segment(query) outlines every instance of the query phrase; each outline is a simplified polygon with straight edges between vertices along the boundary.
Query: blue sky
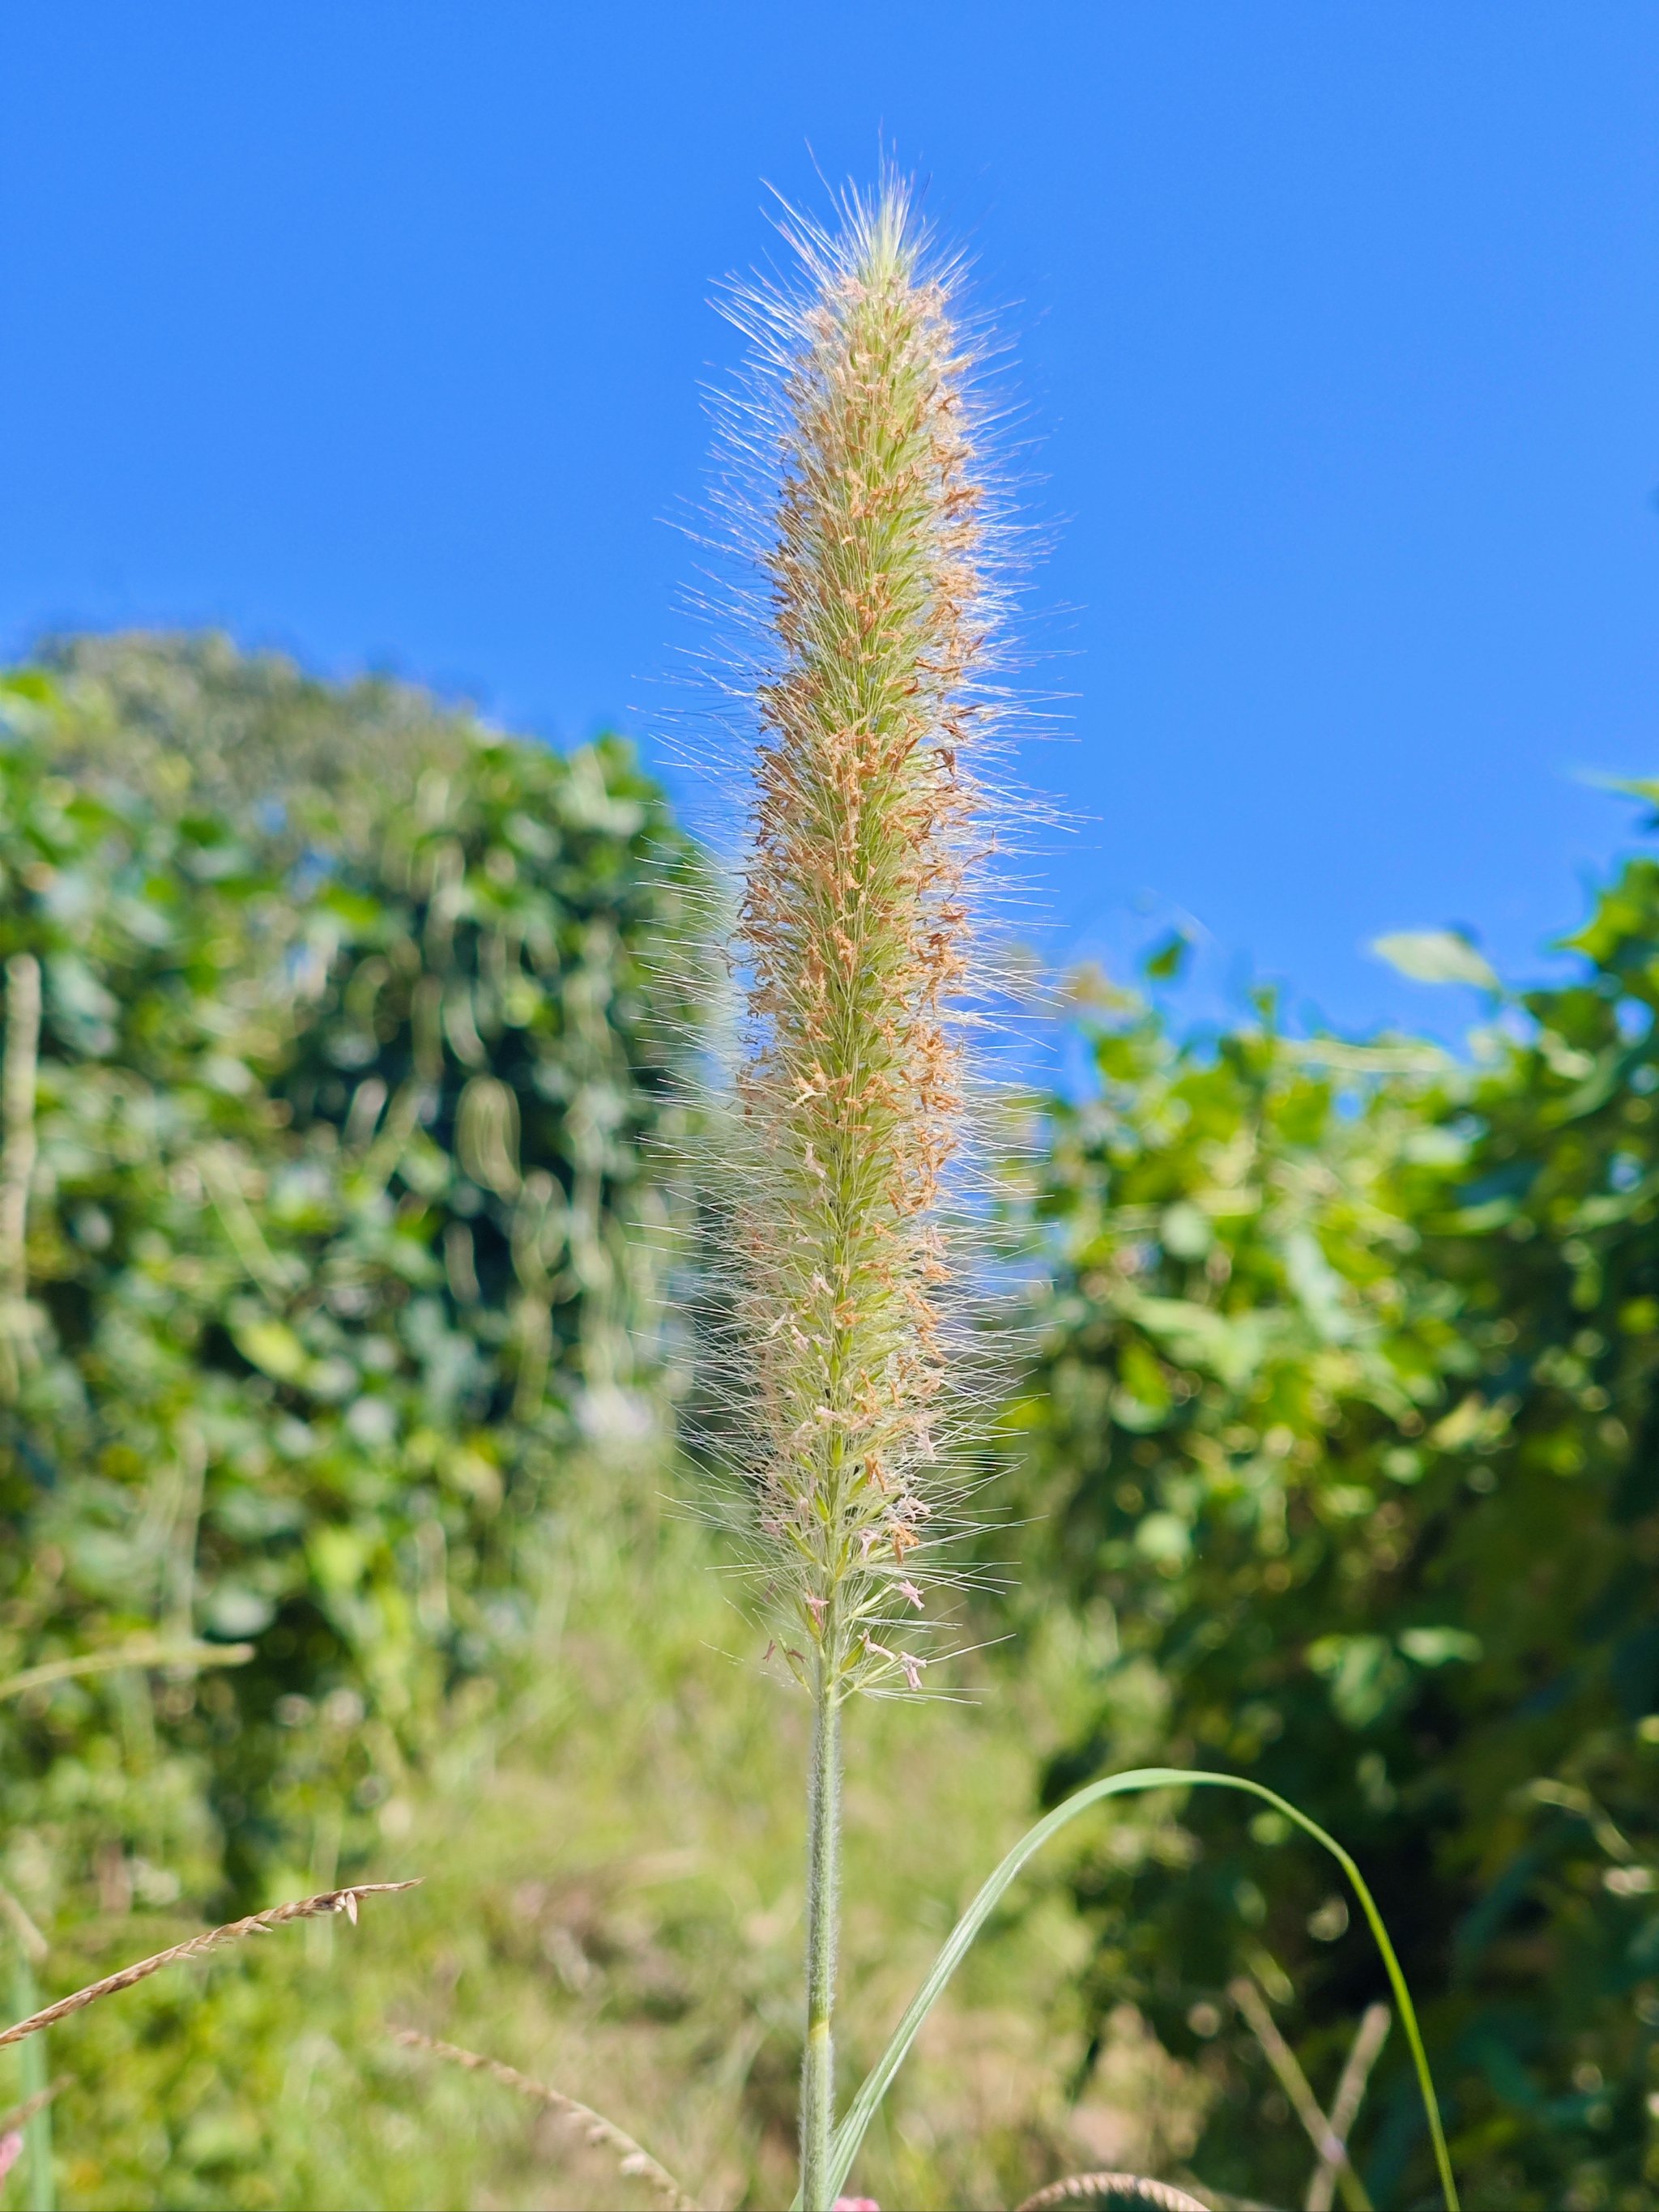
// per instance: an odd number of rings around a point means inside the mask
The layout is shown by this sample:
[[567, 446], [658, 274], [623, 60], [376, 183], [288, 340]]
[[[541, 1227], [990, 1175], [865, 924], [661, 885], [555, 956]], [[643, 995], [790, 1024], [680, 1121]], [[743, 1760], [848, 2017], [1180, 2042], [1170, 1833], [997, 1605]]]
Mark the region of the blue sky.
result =
[[869, 176], [883, 142], [927, 181], [929, 210], [976, 255], [981, 301], [1003, 310], [1053, 552], [1033, 586], [1034, 683], [1069, 694], [1061, 738], [1032, 748], [1027, 775], [1083, 819], [1042, 863], [1049, 951], [1125, 959], [1172, 918], [1191, 918], [1211, 993], [1269, 975], [1340, 1024], [1461, 1024], [1474, 1000], [1400, 979], [1364, 950], [1379, 932], [1462, 922], [1514, 974], [1582, 911], [1583, 877], [1629, 843], [1632, 814], [1583, 774], [1659, 772], [1659, 14], [1650, 4], [1243, 0], [1127, 4], [561, 4], [54, 3], [9, 11], [1, 39], [0, 239], [8, 334], [0, 357], [0, 641], [15, 650], [44, 624], [214, 621], [331, 671], [383, 665], [471, 693], [499, 717], [567, 741], [614, 722], [653, 738], [692, 554], [663, 520], [696, 500], [708, 440], [699, 386], [731, 369], [737, 342], [706, 305], [714, 279], [770, 252], [763, 182], [821, 206], [824, 177]]

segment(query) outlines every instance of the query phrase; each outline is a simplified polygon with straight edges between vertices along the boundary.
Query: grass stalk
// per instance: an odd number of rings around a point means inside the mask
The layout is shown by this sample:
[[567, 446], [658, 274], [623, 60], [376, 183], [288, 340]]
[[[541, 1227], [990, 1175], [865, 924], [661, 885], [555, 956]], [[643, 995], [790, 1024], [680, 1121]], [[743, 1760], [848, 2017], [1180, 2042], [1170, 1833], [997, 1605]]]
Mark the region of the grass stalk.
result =
[[0, 1702], [63, 1681], [107, 1672], [152, 1668], [189, 1672], [202, 1668], [240, 1665], [252, 1658], [255, 1647], [249, 1644], [213, 1644], [193, 1639], [174, 1639], [146, 1635], [103, 1650], [45, 1662], [0, 1680]]
[[[44, 2034], [27, 2042], [19, 2055], [20, 2086], [27, 2116], [21, 2122], [24, 2144], [21, 2187], [24, 2212], [56, 2212], [48, 2050]], [[14, 1962], [9, 1991], [13, 2006], [21, 2012], [33, 2012], [40, 2002], [33, 1962], [20, 1930], [15, 1930]]]
[[1347, 2162], [1347, 2144], [1371, 2071], [1387, 2039], [1392, 2019], [1388, 2007], [1375, 2002], [1363, 2016], [1340, 2076], [1330, 2112], [1329, 2139], [1323, 2148], [1304, 2200], [1304, 2212], [1330, 2212], [1339, 2175]]
[[735, 1356], [725, 1364], [742, 1434], [773, 1652], [813, 1705], [808, 1814], [806, 2004], [800, 2124], [804, 2199], [817, 2212], [831, 2205], [841, 1707], [859, 1692], [913, 1695], [922, 1688], [929, 1579], [950, 1496], [934, 1474], [955, 1402], [946, 1181], [963, 1139], [968, 1085], [961, 1026], [983, 798], [970, 762], [989, 701], [983, 676], [995, 611], [984, 577], [985, 521], [964, 354], [951, 310], [952, 270], [929, 252], [906, 186], [891, 178], [873, 198], [848, 195], [834, 234], [793, 216], [784, 225], [805, 280], [798, 292], [749, 292], [732, 310], [757, 344], [756, 392], [735, 443], [769, 473], [740, 536], [753, 580], [747, 616], [763, 643], [739, 686], [758, 726], [733, 960], [745, 983], [747, 1027], [722, 1167], [733, 1179]]
[[835, 2079], [833, 2022], [839, 1910], [840, 1788], [840, 1702], [826, 1667], [820, 1663], [814, 1687], [814, 1714], [809, 1792], [806, 1914], [806, 2026], [802, 2071], [800, 2122], [802, 2188], [807, 2212], [828, 2212], [836, 2194], [829, 2181], [835, 2120]]
[[1250, 1979], [1242, 1975], [1228, 1984], [1228, 1995], [1249, 2027], [1322, 2165], [1328, 2156], [1348, 2212], [1375, 2212], [1358, 2174], [1346, 2161], [1345, 2146], [1321, 2107], [1296, 2055], [1273, 2021], [1265, 1999]]
[[618, 2155], [620, 2172], [643, 2179], [657, 2194], [668, 2212], [696, 2212], [695, 2203], [678, 2181], [629, 2134], [590, 2106], [523, 2074], [499, 2061], [410, 2029], [393, 2030], [393, 2040], [402, 2047], [441, 2058], [467, 2071], [483, 2074], [508, 2088], [540, 2103], [580, 2125], [590, 2144], [605, 2147]]

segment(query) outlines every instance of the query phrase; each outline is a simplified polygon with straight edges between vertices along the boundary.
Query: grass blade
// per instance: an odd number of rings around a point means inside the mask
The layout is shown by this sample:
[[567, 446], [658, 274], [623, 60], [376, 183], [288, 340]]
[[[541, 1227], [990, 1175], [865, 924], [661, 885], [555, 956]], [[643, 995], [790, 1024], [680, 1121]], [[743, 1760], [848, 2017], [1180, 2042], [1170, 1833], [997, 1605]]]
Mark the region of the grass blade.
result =
[[1079, 1790], [1032, 1827], [1006, 1856], [957, 1924], [882, 2057], [862, 2084], [836, 2133], [830, 2169], [830, 2195], [838, 2195], [878, 2107], [929, 2014], [989, 1916], [1025, 1864], [1045, 1844], [1078, 1817], [1109, 1798], [1161, 1789], [1224, 1788], [1253, 1796], [1279, 1812], [1332, 1854], [1350, 1882], [1376, 1941], [1408, 2040], [1430, 2130], [1447, 2212], [1459, 2212], [1459, 2200], [1429, 2066], [1411, 1996], [1375, 1899], [1353, 1860], [1343, 1847], [1315, 1821], [1267, 1787], [1242, 1777], [1165, 1768], [1145, 1768], [1101, 1778]]
[[16, 1698], [33, 1689], [88, 1675], [121, 1669], [167, 1668], [200, 1668], [243, 1664], [254, 1655], [252, 1644], [213, 1644], [194, 1639], [165, 1639], [153, 1637], [142, 1638], [119, 1647], [46, 1662], [0, 1680], [0, 1701]]

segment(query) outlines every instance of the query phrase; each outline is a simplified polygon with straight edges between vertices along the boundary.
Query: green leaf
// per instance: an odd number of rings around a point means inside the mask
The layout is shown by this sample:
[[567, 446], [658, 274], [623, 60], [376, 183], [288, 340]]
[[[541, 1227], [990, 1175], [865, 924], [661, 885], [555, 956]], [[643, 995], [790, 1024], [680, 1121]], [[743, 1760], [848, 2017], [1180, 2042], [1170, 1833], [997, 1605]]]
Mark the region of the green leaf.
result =
[[1208, 1217], [1190, 1200], [1182, 1200], [1164, 1209], [1158, 1235], [1165, 1250], [1176, 1258], [1189, 1260], [1203, 1258], [1213, 1243], [1213, 1230]]
[[1137, 1526], [1134, 1540], [1137, 1550], [1156, 1563], [1176, 1568], [1185, 1564], [1191, 1552], [1192, 1533], [1188, 1524], [1174, 1513], [1161, 1511], [1147, 1515]]
[[1310, 1645], [1307, 1655], [1310, 1668], [1329, 1680], [1331, 1704], [1341, 1720], [1352, 1729], [1364, 1729], [1378, 1718], [1407, 1677], [1385, 1637], [1374, 1634], [1344, 1635], [1332, 1634], [1317, 1638]]
[[1342, 1280], [1326, 1257], [1316, 1237], [1304, 1227], [1292, 1231], [1284, 1242], [1284, 1257], [1287, 1277], [1307, 1317], [1325, 1342], [1338, 1344], [1349, 1341], [1355, 1334], [1355, 1324], [1346, 1304]]
[[[1377, 1943], [1409, 2043], [1431, 2137], [1447, 2212], [1458, 2212], [1458, 2197], [1432, 2079], [1408, 1987], [1372, 1894], [1351, 1856], [1326, 1831], [1270, 1789], [1244, 1778], [1168, 1768], [1146, 1768], [1100, 1778], [1078, 1791], [1032, 1827], [1006, 1856], [958, 1922], [884, 2053], [859, 2090], [836, 2133], [828, 2179], [828, 2194], [838, 2196], [880, 2102], [932, 2009], [993, 1911], [1029, 1859], [1073, 1820], [1110, 1797], [1158, 1789], [1216, 1787], [1241, 1791], [1266, 1803], [1317, 1842], [1336, 1859], [1354, 1890]], [[800, 2212], [801, 2198], [798, 2191], [791, 2212]]]
[[1144, 970], [1149, 978], [1160, 981], [1178, 980], [1192, 949], [1191, 941], [1184, 933], [1177, 929], [1170, 932], [1145, 958]]
[[1480, 1638], [1470, 1632], [1447, 1626], [1425, 1626], [1403, 1631], [1397, 1638], [1401, 1651], [1419, 1666], [1436, 1668], [1452, 1662], [1476, 1662], [1484, 1654]]
[[1262, 1317], [1251, 1314], [1234, 1319], [1187, 1300], [1130, 1293], [1121, 1299], [1121, 1310], [1146, 1330], [1178, 1364], [1208, 1369], [1232, 1388], [1238, 1388], [1255, 1370], [1261, 1358], [1266, 1331]]
[[297, 1336], [286, 1324], [272, 1317], [234, 1325], [231, 1333], [239, 1350], [254, 1366], [278, 1381], [295, 1382], [310, 1365], [308, 1356]]
[[1370, 951], [1411, 980], [1431, 983], [1462, 983], [1493, 992], [1499, 988], [1498, 979], [1488, 963], [1467, 938], [1453, 931], [1419, 931], [1388, 933], [1371, 941]]
[[369, 1547], [360, 1530], [338, 1525], [313, 1528], [307, 1540], [307, 1553], [318, 1585], [329, 1593], [349, 1592], [361, 1583], [367, 1568]]

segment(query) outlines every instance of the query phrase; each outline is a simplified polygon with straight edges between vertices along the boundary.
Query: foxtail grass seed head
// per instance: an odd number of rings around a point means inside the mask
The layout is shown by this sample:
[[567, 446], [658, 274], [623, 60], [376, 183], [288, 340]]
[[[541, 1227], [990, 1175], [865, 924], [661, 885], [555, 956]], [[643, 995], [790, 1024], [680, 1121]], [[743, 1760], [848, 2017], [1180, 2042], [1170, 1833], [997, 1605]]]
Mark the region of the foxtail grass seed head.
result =
[[977, 449], [971, 355], [952, 316], [954, 270], [932, 255], [905, 185], [890, 179], [872, 199], [849, 196], [833, 235], [792, 218], [784, 233], [802, 262], [796, 290], [745, 294], [739, 317], [757, 342], [762, 397], [747, 433], [772, 495], [753, 540], [761, 661], [747, 695], [757, 723], [732, 951], [747, 1004], [734, 1105], [734, 1383], [744, 1418], [772, 1648], [803, 1683], [848, 1693], [923, 1688], [930, 1579], [950, 1501], [939, 1455], [958, 1402], [952, 1371], [957, 1268], [950, 1221], [974, 1083], [967, 1056], [978, 878], [988, 852], [986, 794], [975, 774], [995, 704], [987, 680], [997, 605], [987, 574], [992, 509]]

